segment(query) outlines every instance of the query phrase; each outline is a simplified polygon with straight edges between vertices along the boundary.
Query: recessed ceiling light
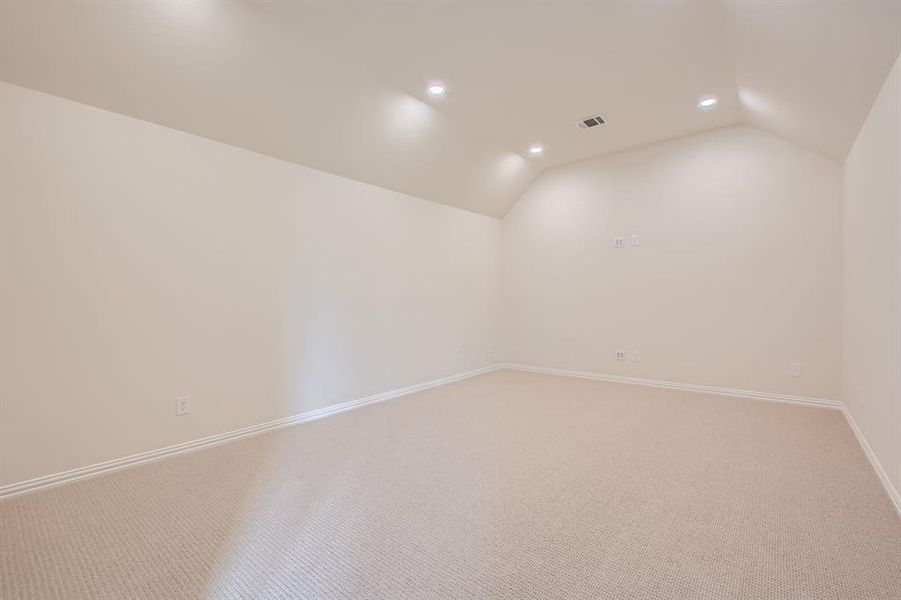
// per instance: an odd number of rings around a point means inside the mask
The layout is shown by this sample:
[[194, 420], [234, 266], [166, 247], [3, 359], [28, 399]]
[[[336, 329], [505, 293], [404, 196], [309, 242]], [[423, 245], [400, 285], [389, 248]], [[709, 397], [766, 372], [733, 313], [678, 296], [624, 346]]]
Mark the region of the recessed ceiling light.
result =
[[436, 98], [440, 98], [446, 96], [447, 90], [446, 86], [440, 82], [431, 82], [427, 88], [427, 92], [431, 97]]
[[530, 155], [535, 156], [539, 156], [543, 154], [544, 148], [539, 144], [532, 144], [529, 148]]
[[701, 110], [710, 110], [716, 107], [719, 101], [719, 99], [715, 96], [704, 96], [698, 100], [697, 106]]

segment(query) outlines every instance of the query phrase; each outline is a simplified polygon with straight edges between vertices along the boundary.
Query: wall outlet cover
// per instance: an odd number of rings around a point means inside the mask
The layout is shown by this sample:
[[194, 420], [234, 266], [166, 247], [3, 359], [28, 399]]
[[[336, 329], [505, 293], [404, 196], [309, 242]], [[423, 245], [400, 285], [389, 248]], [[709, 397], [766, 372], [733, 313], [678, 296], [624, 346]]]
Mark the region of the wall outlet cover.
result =
[[625, 241], [623, 237], [615, 237], [613, 241], [613, 244], [615, 248], [624, 248], [625, 246]]
[[176, 398], [176, 416], [180, 416], [190, 414], [191, 410], [191, 395], [183, 395]]

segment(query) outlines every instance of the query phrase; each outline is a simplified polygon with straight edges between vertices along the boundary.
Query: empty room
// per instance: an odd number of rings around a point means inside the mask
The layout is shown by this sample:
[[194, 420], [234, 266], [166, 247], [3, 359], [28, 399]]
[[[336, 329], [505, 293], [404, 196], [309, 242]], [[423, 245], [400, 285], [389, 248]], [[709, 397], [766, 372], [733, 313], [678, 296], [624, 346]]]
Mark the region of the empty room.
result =
[[432, 599], [583, 600], [901, 600], [901, 0], [408, 0], [0, 0], [0, 598], [7, 600]]

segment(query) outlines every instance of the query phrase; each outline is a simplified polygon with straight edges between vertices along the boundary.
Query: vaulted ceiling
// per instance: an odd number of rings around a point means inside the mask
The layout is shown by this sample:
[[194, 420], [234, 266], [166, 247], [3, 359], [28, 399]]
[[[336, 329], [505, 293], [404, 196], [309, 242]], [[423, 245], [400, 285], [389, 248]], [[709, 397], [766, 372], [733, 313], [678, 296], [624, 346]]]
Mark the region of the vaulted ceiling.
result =
[[[730, 124], [748, 122], [839, 161], [844, 158], [901, 47], [901, 1], [809, 1], [689, 0], [566, 2], [272, 2], [262, 1], [156, 2], [80, 1], [0, 2], [0, 79], [380, 186], [489, 215], [502, 216], [544, 168]], [[595, 113], [608, 119], [604, 127], [583, 131], [574, 126], [578, 119]], [[424, 88], [433, 80], [445, 81], [449, 92], [444, 99], [430, 99]], [[722, 99], [716, 111], [699, 112], [696, 99], [709, 93]], [[528, 156], [529, 144], [541, 143], [546, 151], [540, 159]]]

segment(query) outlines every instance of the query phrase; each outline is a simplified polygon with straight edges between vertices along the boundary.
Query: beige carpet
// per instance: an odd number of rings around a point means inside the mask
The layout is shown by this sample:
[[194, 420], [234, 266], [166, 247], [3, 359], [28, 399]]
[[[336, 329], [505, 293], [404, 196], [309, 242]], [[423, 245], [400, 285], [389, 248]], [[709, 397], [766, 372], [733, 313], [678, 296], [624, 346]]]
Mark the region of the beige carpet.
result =
[[744, 599], [876, 600], [901, 598], [901, 522], [847, 425], [837, 411], [516, 372], [501, 371], [326, 419], [111, 475], [0, 502], [0, 595], [4, 600], [68, 598], [124, 599], [263, 598]]

